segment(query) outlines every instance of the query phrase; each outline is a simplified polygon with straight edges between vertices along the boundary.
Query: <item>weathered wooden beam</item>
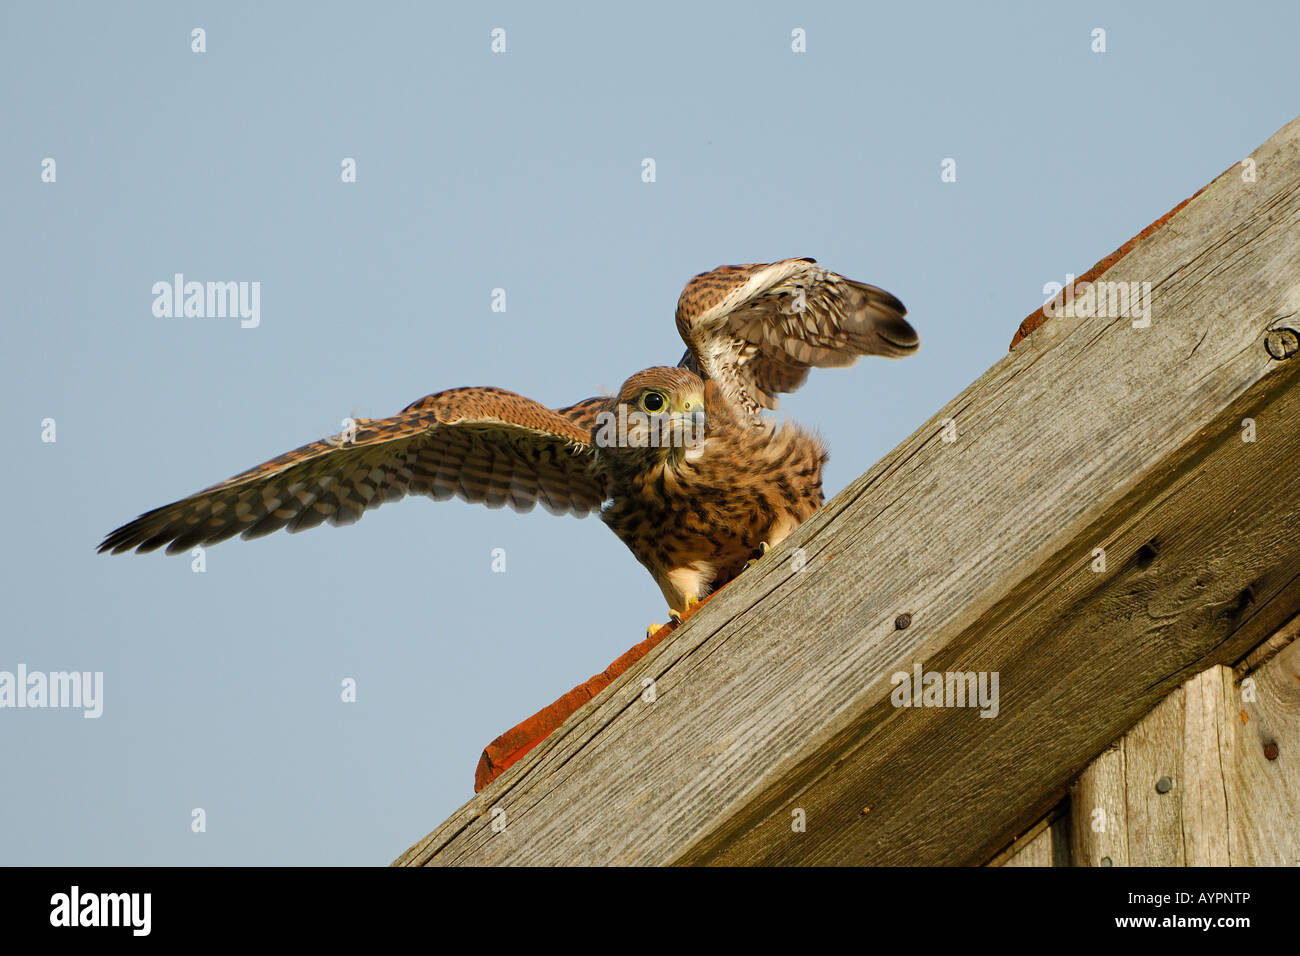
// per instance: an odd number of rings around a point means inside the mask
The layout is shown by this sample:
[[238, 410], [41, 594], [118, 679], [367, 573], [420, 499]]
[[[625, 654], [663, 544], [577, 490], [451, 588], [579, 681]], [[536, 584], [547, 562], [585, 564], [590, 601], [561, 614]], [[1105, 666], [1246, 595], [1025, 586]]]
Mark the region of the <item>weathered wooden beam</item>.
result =
[[[1256, 182], [1227, 172], [1104, 273], [1107, 281], [1150, 283], [1150, 326], [1134, 328], [1133, 319], [1058, 314], [542, 743], [398, 860], [398, 864], [975, 864], [985, 862], [1054, 806], [1086, 765], [1184, 680], [1214, 663], [1233, 663], [1300, 609], [1300, 358], [1285, 358], [1292, 341], [1275, 329], [1300, 322], [1300, 121], [1288, 125], [1255, 153]], [[969, 708], [896, 707], [891, 676], [914, 668], [998, 674], [1000, 697], [996, 718]]]

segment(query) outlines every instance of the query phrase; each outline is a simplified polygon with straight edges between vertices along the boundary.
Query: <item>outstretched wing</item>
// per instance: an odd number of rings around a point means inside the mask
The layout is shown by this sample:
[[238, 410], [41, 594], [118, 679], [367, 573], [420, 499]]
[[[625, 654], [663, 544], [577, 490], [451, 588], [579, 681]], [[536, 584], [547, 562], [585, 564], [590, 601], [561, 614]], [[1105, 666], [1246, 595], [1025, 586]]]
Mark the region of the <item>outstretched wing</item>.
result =
[[810, 367], [841, 367], [853, 364], [859, 355], [903, 356], [916, 350], [920, 340], [905, 318], [906, 309], [898, 299], [880, 288], [853, 281], [817, 266], [814, 259], [800, 258], [773, 263], [723, 266], [693, 278], [682, 291], [676, 314], [677, 327], [689, 350], [679, 363], [718, 383], [726, 397], [754, 420], [763, 409], [777, 408], [776, 394], [796, 390], [806, 380]]
[[425, 494], [442, 501], [456, 495], [468, 501], [526, 511], [538, 503], [552, 512], [582, 516], [599, 507], [604, 497], [603, 479], [592, 471], [591, 427], [582, 421], [595, 399], [556, 412], [510, 391], [494, 388], [458, 388], [426, 396], [389, 419], [357, 419], [355, 427], [333, 438], [310, 443], [180, 501], [149, 512], [107, 535], [98, 551], [152, 551], [166, 544], [169, 555], [239, 535], [248, 540], [285, 528], [294, 533], [327, 522], [336, 525], [353, 523], [368, 509], [409, 494]]

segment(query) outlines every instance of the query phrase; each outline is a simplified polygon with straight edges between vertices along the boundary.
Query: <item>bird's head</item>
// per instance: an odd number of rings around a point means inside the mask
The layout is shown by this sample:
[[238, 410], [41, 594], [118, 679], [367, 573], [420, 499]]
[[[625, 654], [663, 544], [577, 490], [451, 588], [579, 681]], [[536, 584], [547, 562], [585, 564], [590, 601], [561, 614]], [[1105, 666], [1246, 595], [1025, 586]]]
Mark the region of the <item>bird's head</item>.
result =
[[628, 379], [598, 417], [593, 440], [599, 454], [607, 454], [626, 461], [677, 462], [688, 460], [703, 447], [707, 419], [704, 396], [706, 384], [698, 375], [682, 367], [654, 367], [637, 373]]

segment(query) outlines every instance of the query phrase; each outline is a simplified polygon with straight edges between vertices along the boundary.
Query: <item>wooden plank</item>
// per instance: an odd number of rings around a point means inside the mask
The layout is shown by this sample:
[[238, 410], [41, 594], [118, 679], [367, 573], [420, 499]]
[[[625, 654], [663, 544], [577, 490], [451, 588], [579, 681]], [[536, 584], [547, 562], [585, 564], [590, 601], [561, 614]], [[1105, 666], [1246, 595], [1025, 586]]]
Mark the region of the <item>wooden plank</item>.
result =
[[[981, 863], [1046, 812], [1088, 762], [1186, 678], [1212, 663], [1233, 662], [1300, 608], [1300, 541], [1292, 531], [1300, 519], [1299, 360], [1270, 358], [1265, 334], [1300, 311], [1300, 123], [1292, 123], [1256, 152], [1257, 183], [1223, 175], [1106, 274], [1107, 280], [1151, 282], [1151, 327], [1133, 328], [1131, 318], [1055, 317], [482, 793], [399, 859], [398, 863]], [[982, 719], [974, 708], [893, 707], [891, 676], [914, 668], [999, 675], [999, 716]], [[1106, 571], [1092, 572], [1093, 548], [1106, 549]], [[1255, 420], [1255, 442], [1242, 442], [1242, 418]], [[945, 419], [956, 423], [957, 441], [945, 442]], [[656, 684], [653, 703], [641, 696], [646, 678]]]
[[1051, 865], [1057, 867], [1064, 867], [1072, 865], [1071, 858], [1071, 845], [1072, 833], [1069, 814], [1065, 814], [1053, 821], [1050, 828], [1052, 849], [1052, 860]]
[[1051, 825], [1045, 822], [1033, 838], [1021, 846], [1007, 859], [998, 865], [1012, 867], [1051, 867], [1053, 863], [1053, 835]]
[[1229, 723], [1236, 732], [1234, 784], [1229, 791], [1231, 802], [1230, 854], [1233, 865], [1278, 866], [1300, 866], [1300, 640], [1293, 640], [1239, 685], [1233, 702], [1239, 710], [1229, 713]]
[[1182, 805], [1184, 786], [1183, 764], [1186, 696], [1185, 685], [1176, 689], [1124, 737], [1121, 745], [1125, 755], [1126, 774], [1124, 783], [1127, 842], [1129, 850], [1129, 866], [1180, 866], [1185, 864]]
[[1070, 825], [1068, 801], [1064, 801], [986, 865], [993, 867], [1008, 866], [1070, 866]]
[[1235, 760], [1235, 737], [1231, 723], [1233, 687], [1231, 668], [1219, 666], [1208, 669], [1185, 685], [1183, 771], [1181, 807], [1184, 859], [1188, 866], [1226, 866], [1232, 863], [1227, 845], [1230, 828], [1227, 790], [1231, 787]]
[[1126, 789], [1125, 752], [1120, 744], [1112, 746], [1092, 762], [1072, 787], [1070, 798], [1071, 816], [1070, 858], [1074, 866], [1129, 866], [1129, 854], [1126, 819]]

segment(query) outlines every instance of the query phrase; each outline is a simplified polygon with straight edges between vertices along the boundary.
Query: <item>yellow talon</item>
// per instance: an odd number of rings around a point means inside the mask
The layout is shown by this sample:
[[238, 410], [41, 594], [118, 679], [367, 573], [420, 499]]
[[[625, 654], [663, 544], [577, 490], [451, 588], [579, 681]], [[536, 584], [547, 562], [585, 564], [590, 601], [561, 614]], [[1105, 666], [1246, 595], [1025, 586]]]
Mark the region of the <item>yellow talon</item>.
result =
[[700, 602], [698, 597], [694, 595], [687, 595], [685, 602], [685, 611], [679, 611], [675, 609], [670, 609], [670, 616], [675, 624], [680, 625], [683, 621], [685, 617], [689, 615]]

